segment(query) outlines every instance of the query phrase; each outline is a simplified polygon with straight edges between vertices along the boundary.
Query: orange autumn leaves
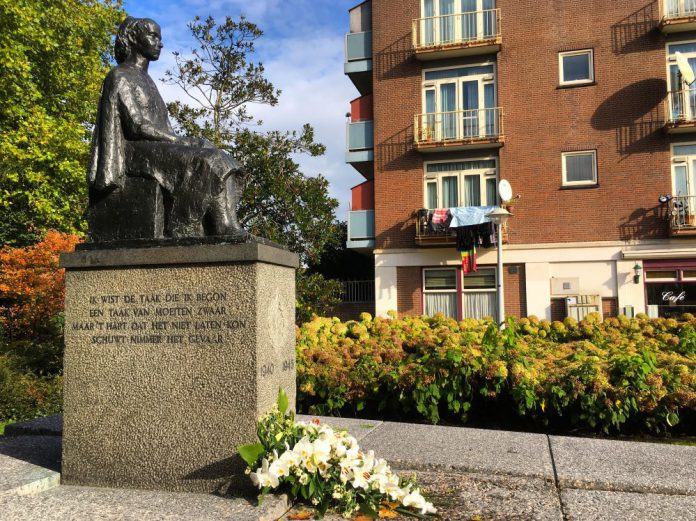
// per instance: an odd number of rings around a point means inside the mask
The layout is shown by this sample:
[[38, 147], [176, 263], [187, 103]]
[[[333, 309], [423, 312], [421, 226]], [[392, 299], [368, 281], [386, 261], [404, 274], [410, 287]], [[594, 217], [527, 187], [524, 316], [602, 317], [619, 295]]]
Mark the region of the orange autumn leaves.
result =
[[49, 231], [43, 240], [35, 245], [23, 248], [3, 248], [0, 252], [0, 324], [8, 336], [17, 337], [40, 334], [50, 320], [63, 310], [64, 286], [64, 270], [59, 268], [59, 253], [73, 251], [80, 239], [76, 236]]

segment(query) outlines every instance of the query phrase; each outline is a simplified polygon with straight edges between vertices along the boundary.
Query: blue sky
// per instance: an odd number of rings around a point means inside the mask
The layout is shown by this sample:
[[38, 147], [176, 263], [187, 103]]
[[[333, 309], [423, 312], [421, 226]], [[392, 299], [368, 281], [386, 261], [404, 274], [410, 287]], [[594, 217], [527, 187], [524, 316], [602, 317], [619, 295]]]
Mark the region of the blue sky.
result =
[[323, 174], [330, 182], [331, 195], [339, 200], [338, 218], [346, 221], [351, 187], [364, 180], [352, 167], [344, 163], [346, 138], [345, 134], [346, 114], [350, 109], [349, 102], [358, 96], [358, 92], [343, 73], [344, 51], [344, 36], [349, 27], [348, 10], [361, 0], [125, 0], [123, 6], [128, 14], [138, 17], [149, 17], [161, 24], [164, 46], [160, 60], [151, 65], [150, 73], [158, 84], [165, 100], [186, 99], [186, 95], [176, 87], [162, 84], [163, 72], [173, 65], [172, 51], [189, 52], [193, 44], [186, 24], [197, 15], [203, 18], [210, 15], [222, 21], [226, 15], [236, 18], [243, 14], [263, 30], [265, 35], [257, 42], [256, 60], [263, 62], [268, 79], [282, 91], [278, 105], [274, 107], [251, 105], [249, 111], [264, 122], [263, 128], [283, 130], [299, 130], [304, 123], [310, 123], [315, 129], [316, 140], [327, 146], [326, 154], [321, 158], [296, 157], [306, 175]]

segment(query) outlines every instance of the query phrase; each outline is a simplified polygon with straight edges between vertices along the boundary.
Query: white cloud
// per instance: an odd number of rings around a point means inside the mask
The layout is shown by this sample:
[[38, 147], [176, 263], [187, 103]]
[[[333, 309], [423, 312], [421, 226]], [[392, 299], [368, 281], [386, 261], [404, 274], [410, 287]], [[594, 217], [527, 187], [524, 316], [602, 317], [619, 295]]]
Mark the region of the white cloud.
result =
[[[306, 175], [322, 174], [330, 181], [330, 194], [341, 202], [337, 217], [346, 220], [350, 195], [350, 188], [364, 180], [351, 166], [345, 163], [346, 141], [346, 114], [350, 109], [349, 102], [359, 95], [343, 72], [343, 36], [332, 34], [313, 34], [307, 31], [312, 37], [300, 36], [289, 38], [261, 39], [257, 46], [260, 55], [268, 57], [263, 63], [269, 80], [283, 92], [276, 107], [253, 105], [248, 108], [254, 116], [264, 121], [263, 129], [299, 130], [304, 123], [309, 123], [314, 127], [316, 140], [327, 146], [325, 156], [315, 158], [300, 156], [295, 158]], [[165, 69], [174, 67], [174, 60], [170, 53], [163, 52], [160, 60], [151, 65], [151, 75], [157, 80], [163, 77]], [[166, 101], [178, 99], [187, 101], [186, 95], [177, 87], [158, 83]], [[266, 10], [277, 2], [262, 2]], [[163, 30], [166, 42], [168, 30]], [[169, 45], [169, 51], [178, 50]], [[227, 3], [237, 4], [242, 2], [232, 1]], [[183, 44], [182, 51], [188, 48]]]

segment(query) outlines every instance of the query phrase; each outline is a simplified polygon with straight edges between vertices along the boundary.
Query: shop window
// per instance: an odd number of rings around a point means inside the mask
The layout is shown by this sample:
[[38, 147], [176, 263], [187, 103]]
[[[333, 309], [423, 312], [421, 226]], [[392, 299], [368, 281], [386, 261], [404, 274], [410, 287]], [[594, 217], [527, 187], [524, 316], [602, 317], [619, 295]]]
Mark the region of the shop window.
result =
[[645, 274], [648, 316], [652, 318], [662, 317], [671, 318], [677, 318], [684, 313], [696, 314], [696, 270], [692, 269], [662, 270], [646, 270]]

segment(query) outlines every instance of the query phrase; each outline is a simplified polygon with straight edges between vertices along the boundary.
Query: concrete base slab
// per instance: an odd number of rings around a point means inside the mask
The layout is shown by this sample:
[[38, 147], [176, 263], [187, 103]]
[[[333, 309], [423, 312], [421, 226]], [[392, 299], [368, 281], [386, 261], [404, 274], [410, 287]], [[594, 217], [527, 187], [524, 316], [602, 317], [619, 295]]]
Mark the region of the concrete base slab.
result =
[[120, 521], [203, 520], [272, 521], [282, 517], [289, 507], [286, 497], [267, 497], [261, 507], [256, 507], [256, 502], [251, 500], [223, 498], [210, 495], [183, 493], [171, 493], [151, 491], [139, 491], [124, 489], [101, 489], [85, 487], [60, 486], [44, 493], [29, 497], [0, 497], [0, 509], [3, 521], [62, 521], [66, 520], [79, 521], [116, 520]]
[[[441, 519], [449, 521], [467, 521], [474, 520], [497, 521], [563, 521], [558, 495], [554, 485], [540, 478], [517, 477], [420, 471], [416, 473], [422, 493], [437, 506]], [[339, 515], [324, 518], [328, 521], [338, 521], [342, 519]], [[398, 517], [398, 521], [407, 521], [414, 518]], [[400, 471], [401, 475], [408, 475], [408, 471]], [[302, 511], [301, 507], [294, 511]]]
[[35, 494], [59, 485], [60, 475], [61, 438], [53, 436], [21, 436], [19, 437], [0, 437], [0, 498], [12, 495], [20, 495]]
[[553, 469], [546, 435], [451, 427], [393, 423], [385, 422], [363, 439], [361, 445], [364, 450], [371, 449], [398, 468], [448, 468], [470, 472], [483, 472], [497, 474], [506, 474], [554, 479]]
[[666, 444], [643, 443], [551, 436], [550, 440], [560, 486], [566, 488], [596, 489], [635, 492], [696, 495], [696, 447], [670, 445]]
[[334, 418], [304, 415], [299, 415], [295, 418], [300, 421], [309, 422], [314, 419], [319, 420], [322, 424], [326, 424], [336, 430], [346, 430], [359, 441], [376, 429], [381, 426], [383, 422], [379, 421], [344, 418]]
[[696, 497], [692, 496], [618, 492], [596, 491], [573, 489], [575, 490], [564, 490], [561, 495], [567, 521], [606, 521], [610, 520], [633, 521], [693, 521], [696, 517]]

